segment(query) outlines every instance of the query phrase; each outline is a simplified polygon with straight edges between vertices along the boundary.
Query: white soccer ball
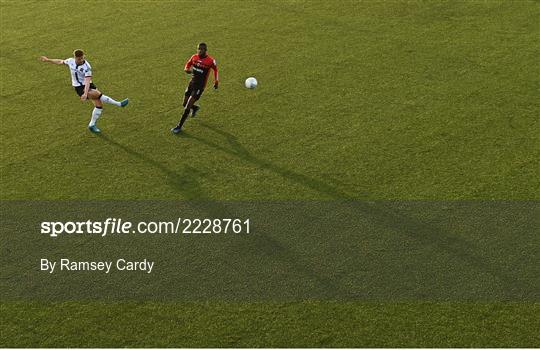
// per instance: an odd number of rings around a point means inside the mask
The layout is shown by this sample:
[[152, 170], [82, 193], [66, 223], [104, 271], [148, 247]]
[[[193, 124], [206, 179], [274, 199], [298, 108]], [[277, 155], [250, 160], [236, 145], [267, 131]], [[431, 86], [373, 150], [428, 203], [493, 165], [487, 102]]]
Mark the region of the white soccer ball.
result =
[[251, 89], [252, 89], [256, 88], [258, 83], [255, 77], [250, 77], [245, 80], [245, 84], [246, 88]]

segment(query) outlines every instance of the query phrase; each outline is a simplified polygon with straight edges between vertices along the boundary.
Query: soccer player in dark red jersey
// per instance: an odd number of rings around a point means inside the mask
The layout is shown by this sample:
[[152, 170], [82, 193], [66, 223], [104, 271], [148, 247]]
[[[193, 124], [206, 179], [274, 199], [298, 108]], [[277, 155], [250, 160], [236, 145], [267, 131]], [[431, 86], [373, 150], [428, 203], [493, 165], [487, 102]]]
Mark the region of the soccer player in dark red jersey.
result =
[[170, 130], [175, 134], [179, 133], [185, 121], [192, 110], [192, 117], [196, 117], [195, 116], [200, 107], [194, 104], [202, 94], [206, 85], [210, 71], [213, 70], [214, 74], [214, 89], [217, 89], [219, 83], [218, 70], [215, 59], [207, 54], [207, 45], [204, 43], [199, 43], [197, 50], [197, 54], [193, 55], [187, 62], [184, 69], [185, 72], [192, 75], [191, 79], [188, 86], [185, 91], [183, 104], [184, 108], [183, 114], [177, 126]]

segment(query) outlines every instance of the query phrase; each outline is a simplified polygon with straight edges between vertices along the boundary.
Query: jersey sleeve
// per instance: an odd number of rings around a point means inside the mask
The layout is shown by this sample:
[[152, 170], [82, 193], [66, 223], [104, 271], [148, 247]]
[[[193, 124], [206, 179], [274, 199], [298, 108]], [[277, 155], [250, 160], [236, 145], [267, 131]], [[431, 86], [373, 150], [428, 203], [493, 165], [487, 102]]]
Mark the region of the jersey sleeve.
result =
[[190, 69], [193, 65], [193, 56], [191, 56], [188, 60], [185, 65], [184, 70], [186, 70]]
[[214, 75], [214, 81], [217, 82], [219, 81], [218, 69], [217, 64], [215, 59], [214, 58], [213, 63], [211, 68], [213, 69]]
[[84, 75], [86, 77], [92, 77], [92, 68], [90, 64], [88, 62], [87, 64], [87, 68]]
[[68, 58], [63, 60], [62, 59], [62, 64], [67, 65], [69, 65], [72, 59], [73, 58]]

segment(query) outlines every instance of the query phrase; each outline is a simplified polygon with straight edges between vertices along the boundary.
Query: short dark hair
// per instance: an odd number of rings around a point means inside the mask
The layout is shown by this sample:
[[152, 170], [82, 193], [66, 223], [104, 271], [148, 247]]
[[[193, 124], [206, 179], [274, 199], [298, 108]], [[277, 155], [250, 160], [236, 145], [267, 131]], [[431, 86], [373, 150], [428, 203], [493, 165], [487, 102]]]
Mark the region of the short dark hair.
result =
[[206, 48], [207, 48], [207, 44], [203, 42], [202, 42], [198, 44], [198, 47], [203, 46]]
[[73, 53], [74, 57], [83, 57], [84, 55], [84, 54], [83, 50], [79, 49], [75, 49]]

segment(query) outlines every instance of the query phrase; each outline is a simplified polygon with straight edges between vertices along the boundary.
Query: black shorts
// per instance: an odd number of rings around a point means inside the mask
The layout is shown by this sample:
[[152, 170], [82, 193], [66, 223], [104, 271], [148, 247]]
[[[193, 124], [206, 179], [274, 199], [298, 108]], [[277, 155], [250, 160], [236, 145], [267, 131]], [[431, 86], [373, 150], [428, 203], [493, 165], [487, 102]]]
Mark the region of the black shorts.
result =
[[192, 82], [191, 81], [185, 91], [185, 96], [187, 97], [191, 96], [195, 98], [197, 100], [200, 98], [204, 91], [204, 87], [198, 86], [196, 85]]
[[[78, 86], [74, 87], [78, 96], [82, 96], [84, 93], [84, 85], [80, 86]], [[94, 89], [94, 90], [98, 88], [92, 83], [90, 83], [90, 90]]]

